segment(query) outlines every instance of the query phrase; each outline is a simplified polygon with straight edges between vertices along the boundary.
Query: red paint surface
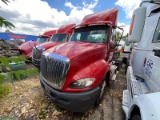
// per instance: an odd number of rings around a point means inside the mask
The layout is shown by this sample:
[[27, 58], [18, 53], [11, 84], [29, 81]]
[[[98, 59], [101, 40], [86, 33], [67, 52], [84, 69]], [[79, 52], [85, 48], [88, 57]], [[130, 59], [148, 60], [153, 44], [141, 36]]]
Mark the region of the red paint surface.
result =
[[[29, 41], [27, 42], [26, 42], [18, 47], [19, 51], [23, 51], [24, 54], [26, 58], [30, 58], [32, 53], [32, 48], [37, 45], [40, 44], [39, 42]], [[44, 32], [44, 34], [39, 36], [40, 37], [46, 37], [51, 38], [49, 37], [57, 31], [55, 30], [52, 30]]]
[[[68, 58], [70, 59], [70, 66], [69, 70], [67, 74], [66, 80], [63, 87], [60, 91], [74, 92], [78, 92], [88, 90], [97, 86], [101, 83], [103, 79], [106, 74], [110, 69], [109, 63], [108, 60], [110, 52], [115, 50], [110, 48], [110, 40], [112, 31], [112, 27], [117, 25], [117, 20], [118, 10], [119, 9], [116, 8], [94, 14], [88, 15], [83, 19], [80, 25], [77, 26], [81, 27], [85, 27], [86, 25], [90, 25], [94, 24], [98, 25], [100, 24], [104, 24], [104, 23], [110, 26], [110, 30], [108, 39], [109, 39], [107, 43], [99, 43], [79, 42], [68, 42], [49, 49], [46, 52], [54, 53]], [[79, 88], [77, 89], [69, 88], [69, 85], [73, 82], [83, 78], [96, 78], [95, 82], [90, 86], [86, 88]]]
[[[68, 42], [72, 33], [73, 33], [73, 31], [76, 26], [76, 24], [68, 24], [70, 25], [65, 25], [60, 27], [57, 31], [56, 34], [68, 34], [68, 37], [66, 42]], [[59, 45], [63, 43], [61, 42], [54, 42], [50, 41], [50, 42], [43, 43], [37, 46], [41, 46], [45, 48], [45, 50], [50, 49], [48, 48], [55, 47], [57, 45]]]

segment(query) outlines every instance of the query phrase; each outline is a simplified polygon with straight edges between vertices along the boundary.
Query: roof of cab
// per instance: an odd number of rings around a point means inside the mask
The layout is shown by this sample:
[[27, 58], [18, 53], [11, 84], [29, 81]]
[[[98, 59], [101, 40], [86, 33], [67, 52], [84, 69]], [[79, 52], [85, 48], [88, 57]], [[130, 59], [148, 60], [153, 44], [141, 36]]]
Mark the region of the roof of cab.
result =
[[71, 34], [73, 31], [73, 30], [76, 26], [76, 24], [68, 24], [70, 25], [66, 25], [60, 26], [60, 27], [57, 31], [56, 33], [62, 33], [60, 34], [65, 33]]
[[78, 26], [81, 26], [93, 24], [110, 24], [112, 26], [116, 26], [117, 24], [118, 10], [117, 8], [113, 8], [111, 9], [97, 13], [89, 14], [91, 15], [86, 15], [83, 19], [80, 25]]
[[49, 31], [45, 31], [41, 36], [46, 36], [50, 37], [54, 34], [55, 34], [57, 30], [47, 30]]

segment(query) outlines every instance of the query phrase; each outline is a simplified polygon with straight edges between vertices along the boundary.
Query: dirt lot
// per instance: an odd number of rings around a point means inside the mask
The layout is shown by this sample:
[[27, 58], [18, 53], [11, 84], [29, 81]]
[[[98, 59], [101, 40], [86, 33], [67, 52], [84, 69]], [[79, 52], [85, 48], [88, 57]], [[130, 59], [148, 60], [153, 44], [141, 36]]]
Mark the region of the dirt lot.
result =
[[45, 96], [41, 88], [39, 80], [39, 76], [35, 76], [21, 81], [18, 81], [14, 82], [14, 85], [7, 83], [10, 87], [10, 92], [6, 97], [2, 98], [0, 98], [0, 120], [2, 119], [13, 120], [39, 120], [37, 119], [54, 120], [123, 120], [125, 119], [124, 114], [121, 107], [122, 95], [123, 88], [124, 89], [126, 89], [126, 82], [124, 72], [124, 68], [122, 67], [115, 81], [111, 81], [110, 86], [111, 87], [108, 87], [103, 100], [101, 104], [97, 107], [92, 108], [84, 113], [73, 113], [69, 111], [63, 109], [59, 107], [55, 104], [50, 99]]

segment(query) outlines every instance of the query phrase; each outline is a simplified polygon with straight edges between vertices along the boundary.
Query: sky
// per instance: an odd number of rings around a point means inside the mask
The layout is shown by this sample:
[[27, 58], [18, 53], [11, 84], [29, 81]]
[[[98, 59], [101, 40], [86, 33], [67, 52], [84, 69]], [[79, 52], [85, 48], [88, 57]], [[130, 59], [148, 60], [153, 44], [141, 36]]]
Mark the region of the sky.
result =
[[[119, 9], [118, 18], [118, 26], [123, 26], [125, 33], [123, 34], [127, 34], [129, 30], [129, 27], [131, 20], [133, 10], [137, 8], [142, 0], [8, 0], [11, 2], [7, 5], [5, 4], [0, 1], [0, 16], [4, 17], [7, 20], [13, 23], [16, 27], [9, 30], [15, 33], [37, 35], [41, 34], [47, 30], [56, 29], [63, 25], [72, 24], [72, 23], [79, 24], [85, 15], [99, 12], [113, 8], [117, 8]], [[1, 27], [0, 30], [2, 32], [9, 28]]]

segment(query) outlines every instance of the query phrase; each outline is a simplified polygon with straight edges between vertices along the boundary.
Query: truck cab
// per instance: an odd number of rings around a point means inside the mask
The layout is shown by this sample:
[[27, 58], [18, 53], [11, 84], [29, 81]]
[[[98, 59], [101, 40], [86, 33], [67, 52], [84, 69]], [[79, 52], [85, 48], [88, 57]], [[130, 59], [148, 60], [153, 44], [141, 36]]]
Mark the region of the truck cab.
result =
[[57, 30], [47, 30], [49, 31], [45, 31], [42, 35], [39, 35], [36, 41], [36, 42], [31, 40], [27, 42], [24, 43], [18, 47], [19, 51], [20, 56], [21, 55], [23, 55], [28, 59], [30, 59], [32, 56], [32, 49], [35, 45], [42, 44], [42, 43], [50, 41], [50, 37], [57, 32], [55, 31]]
[[59, 45], [53, 48], [52, 51], [45, 51], [42, 56], [40, 66], [40, 79], [41, 85], [46, 95], [53, 100], [60, 106], [68, 110], [75, 112], [83, 112], [95, 105], [98, 105], [102, 99], [105, 91], [106, 85], [109, 84], [110, 78], [110, 64], [114, 56], [115, 46], [116, 45], [115, 40], [115, 36], [116, 32], [115, 31], [117, 24], [117, 19], [118, 11], [117, 7], [112, 9], [96, 13], [85, 16], [81, 23], [75, 28], [69, 42]]
[[70, 37], [73, 32], [74, 27], [75, 29], [76, 24], [68, 24], [70, 25], [65, 25], [60, 27], [56, 32], [55, 35], [54, 33], [50, 39], [50, 41], [40, 44], [36, 46], [32, 49], [32, 62], [35, 66], [39, 68], [40, 66], [40, 62], [42, 53], [47, 50], [61, 44], [69, 41]]
[[133, 42], [137, 43], [137, 47], [133, 48], [131, 55], [130, 64], [130, 65], [127, 70], [127, 90], [123, 90], [123, 98], [122, 107], [126, 115], [126, 119], [137, 120], [159, 120], [160, 118], [159, 110], [160, 106], [159, 102], [160, 100], [160, 81], [159, 76], [160, 72], [159, 68], [160, 68], [160, 34], [160, 1], [158, 0], [150, 0], [146, 1], [144, 0], [140, 5], [140, 7], [135, 10], [133, 14], [128, 40], [131, 42]]

